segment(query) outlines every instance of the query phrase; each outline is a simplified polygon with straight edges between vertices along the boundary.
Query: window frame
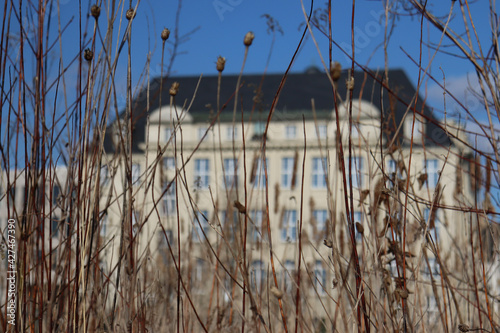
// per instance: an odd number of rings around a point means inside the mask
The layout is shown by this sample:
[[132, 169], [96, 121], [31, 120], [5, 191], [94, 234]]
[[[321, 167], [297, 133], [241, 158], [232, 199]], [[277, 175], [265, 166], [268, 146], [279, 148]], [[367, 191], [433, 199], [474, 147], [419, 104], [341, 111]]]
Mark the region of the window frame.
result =
[[327, 137], [328, 129], [327, 131], [328, 127], [326, 124], [319, 124], [321, 125], [317, 125], [316, 134], [317, 138], [320, 139], [326, 139]]
[[267, 174], [269, 179], [269, 160], [267, 157], [264, 165], [264, 159], [261, 157], [259, 157], [256, 163], [255, 176], [253, 180], [253, 188], [256, 189], [265, 189], [267, 184], [266, 179], [266, 171], [267, 169]]
[[261, 290], [266, 279], [266, 273], [264, 267], [264, 263], [260, 260], [254, 260], [251, 265], [251, 282], [254, 287], [258, 290]]
[[250, 213], [250, 217], [253, 223], [252, 228], [252, 238], [253, 242], [262, 242], [263, 239], [265, 239], [265, 236], [262, 229], [263, 225], [265, 212], [261, 210], [251, 210]]
[[[326, 222], [328, 219], [328, 210], [326, 209], [314, 209], [312, 213], [312, 215], [316, 224], [316, 230], [318, 234], [324, 232], [326, 232], [327, 228]], [[320, 217], [325, 217], [321, 220]]]
[[423, 166], [425, 171], [427, 175], [427, 180], [426, 182], [429, 189], [432, 189], [436, 188], [439, 182], [440, 172], [439, 160], [434, 158], [432, 159], [425, 159], [423, 162]]
[[163, 134], [164, 142], [166, 143], [170, 141], [173, 138], [174, 134], [173, 128], [169, 127], [165, 127], [163, 130]]
[[314, 281], [313, 279], [315, 289], [319, 296], [323, 296], [327, 295], [326, 289], [327, 273], [322, 261], [320, 260], [316, 260], [314, 264], [313, 275], [314, 273]]
[[263, 136], [265, 131], [266, 126], [266, 122], [262, 121], [255, 121], [253, 125], [253, 130], [254, 136]]
[[210, 225], [205, 217], [209, 218], [208, 217], [208, 210], [200, 210], [195, 212], [192, 223], [191, 239], [193, 243], [201, 243], [205, 240], [204, 233], [208, 239], [210, 232]]
[[141, 170], [141, 164], [139, 163], [132, 163], [131, 172], [131, 176], [132, 184], [133, 186], [137, 186], [140, 180]]
[[[204, 126], [203, 127], [199, 127], [197, 131], [198, 139], [198, 141], [203, 142], [208, 138], [208, 127]], [[204, 136], [206, 132], [206, 136], [204, 138]]]
[[223, 162], [224, 164], [224, 180], [223, 187], [229, 189], [238, 187], [238, 160], [234, 158], [225, 158]]
[[326, 178], [327, 174], [327, 161], [325, 157], [313, 157], [312, 170], [311, 175], [312, 173], [312, 188], [315, 189], [326, 189], [327, 187], [327, 182]]
[[295, 159], [294, 157], [284, 157], [280, 160], [282, 160], [281, 167], [281, 185], [282, 189], [291, 189], [293, 184], [292, 184]]
[[286, 125], [285, 128], [285, 138], [288, 139], [296, 139], [297, 135], [297, 129], [296, 125]]
[[350, 159], [352, 182], [353, 189], [354, 188], [362, 188], [364, 183], [363, 171], [364, 165], [364, 158], [361, 156], [352, 156], [348, 161], [348, 163]]
[[295, 242], [297, 239], [297, 211], [293, 209], [291, 210], [285, 210], [283, 215], [281, 233], [281, 238], [282, 242]]
[[109, 217], [107, 214], [103, 214], [100, 220], [100, 228], [99, 233], [100, 237], [106, 237], [108, 225], [109, 223]]
[[210, 182], [210, 160], [207, 158], [198, 158], [200, 159], [195, 159], [194, 174], [194, 182], [196, 187], [200, 189], [208, 189]]
[[236, 126], [228, 126], [226, 129], [226, 137], [227, 141], [233, 141], [233, 131], [234, 133], [234, 140], [238, 139], [238, 127]]
[[295, 278], [296, 270], [295, 261], [293, 260], [287, 259], [289, 260], [286, 260], [283, 266], [283, 289], [288, 292], [292, 290], [294, 283], [293, 283]]
[[166, 188], [170, 182], [165, 182], [163, 188], [164, 194], [163, 192], [162, 201], [162, 215], [166, 217], [172, 216], [176, 216], [177, 214], [176, 197], [176, 181], [174, 180], [171, 185], [169, 189], [165, 192]]
[[163, 161], [162, 165], [164, 169], [168, 171], [169, 170], [175, 170], [175, 157], [169, 156], [165, 156], [167, 157], [163, 157]]

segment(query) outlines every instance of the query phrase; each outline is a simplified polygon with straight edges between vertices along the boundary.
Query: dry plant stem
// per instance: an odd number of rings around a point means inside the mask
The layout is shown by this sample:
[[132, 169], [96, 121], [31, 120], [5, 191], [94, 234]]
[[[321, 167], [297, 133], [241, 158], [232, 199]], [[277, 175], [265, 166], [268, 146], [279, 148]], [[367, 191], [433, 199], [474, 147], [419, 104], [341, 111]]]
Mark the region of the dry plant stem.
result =
[[488, 318], [490, 322], [491, 328], [491, 329], [495, 329], [495, 325], [493, 319], [493, 315], [491, 310], [489, 298], [488, 293], [489, 295], [488, 288], [489, 290], [488, 284], [486, 280], [486, 274], [485, 265], [486, 259], [484, 255], [483, 250], [484, 247], [481, 234], [481, 230], [479, 221], [480, 217], [478, 216], [476, 220], [478, 232], [479, 250], [481, 259], [480, 264], [481, 262], [481, 268], [483, 280], [483, 284], [485, 299], [485, 301], [488, 313]]
[[[180, 331], [180, 316], [181, 284], [181, 270], [182, 266], [181, 255], [181, 245], [179, 240], [177, 243], [177, 253], [178, 257], [177, 268], [177, 290], [176, 308], [177, 318], [176, 325], [177, 333], [181, 332]], [[174, 152], [175, 174], [175, 185], [174, 183], [176, 194], [176, 211], [179, 212], [179, 196], [178, 198], [179, 180], [178, 158], [177, 149], [177, 135], [174, 135]], [[181, 239], [180, 236], [181, 225], [180, 224], [180, 218], [179, 214], [176, 214], [177, 226], [177, 239]], [[175, 103], [174, 96], [170, 96], [170, 115], [173, 115], [172, 109], [175, 108]], [[173, 256], [173, 252], [171, 252], [173, 259], [175, 263], [175, 257]], [[176, 115], [178, 110], [175, 110]], [[168, 187], [164, 190], [167, 191]]]
[[[232, 125], [233, 129], [233, 153], [234, 151], [234, 132], [236, 117], [236, 113], [238, 100], [238, 96], [240, 85], [241, 79], [246, 61], [248, 54], [249, 47], [247, 44], [245, 47], [245, 51], [241, 69], [237, 81], [234, 100], [233, 115]], [[245, 219], [243, 231], [243, 248], [242, 246], [243, 253], [242, 257], [243, 262], [243, 266], [246, 267], [246, 244], [247, 222], [247, 218], [245, 213]], [[243, 293], [242, 300], [242, 308], [243, 316], [245, 316], [245, 312], [246, 308], [245, 304], [246, 302], [246, 295], [247, 294]], [[245, 325], [245, 321], [242, 321], [242, 326], [241, 330], [244, 332]], [[246, 197], [246, 182], [245, 185], [245, 207], [247, 207]], [[243, 282], [243, 290], [246, 290], [245, 279]], [[243, 116], [242, 121], [243, 123]]]
[[[351, 242], [353, 250], [354, 265], [356, 276], [356, 298], [361, 300], [361, 308], [358, 307], [357, 313], [358, 327], [358, 331], [360, 331], [364, 328], [366, 332], [370, 333], [370, 324], [366, 306], [365, 295], [363, 289], [361, 271], [359, 263], [359, 259], [357, 251], [355, 233], [353, 211], [354, 213], [353, 202], [353, 196], [352, 175], [351, 173], [352, 169], [351, 165], [352, 161], [352, 142], [351, 138], [352, 126], [352, 105], [353, 89], [349, 89], [349, 141], [349, 183], [350, 201], [347, 201], [347, 191], [344, 191], [346, 196], [346, 211], [348, 222], [348, 229], [350, 233]], [[351, 75], [354, 74], [355, 45], [354, 32], [355, 4], [355, 0], [353, 0], [352, 5], [351, 30], [351, 45], [352, 49], [351, 68]], [[335, 100], [336, 115], [337, 119], [337, 129], [340, 134], [340, 124], [338, 121], [338, 112]], [[340, 154], [339, 159], [343, 160], [342, 143], [341, 141], [339, 142]], [[345, 167], [342, 162], [342, 171], [345, 175]], [[361, 317], [362, 313], [364, 318], [364, 327], [363, 326]], [[348, 185], [345, 181], [344, 185]]]
[[[299, 243], [298, 245], [299, 251], [298, 256], [299, 260], [297, 270], [297, 288], [296, 295], [295, 332], [296, 333], [298, 332], [299, 323], [300, 307], [301, 268], [301, 263], [303, 255], [302, 252], [302, 231], [303, 219], [304, 183], [304, 172], [302, 172], [301, 185], [300, 210], [299, 227], [299, 231], [298, 235], [299, 239]], [[303, 123], [304, 145], [304, 152], [302, 164], [302, 170], [305, 170], [305, 166], [307, 147], [307, 142], [305, 122], [305, 118], [303, 115]]]
[[[241, 118], [242, 140], [243, 159], [244, 181], [244, 190], [245, 210], [248, 206], [247, 174], [246, 163], [245, 130], [243, 112], [243, 108], [241, 108]], [[246, 269], [246, 257], [247, 235], [248, 214], [244, 215], [243, 248], [243, 266], [245, 270], [242, 269], [241, 272], [248, 280], [248, 273]], [[242, 293], [243, 291], [242, 304], [242, 315], [245, 319], [245, 289], [248, 288], [250, 295], [251, 300], [253, 304], [253, 301], [250, 288], [251, 286], [249, 282], [246, 286], [244, 279]], [[235, 118], [233, 115], [233, 161], [234, 159], [235, 150], [234, 127]], [[242, 332], [244, 332], [245, 320], [242, 320]], [[245, 62], [248, 50], [248, 45], [245, 49]], [[240, 80], [243, 70], [243, 66], [239, 78]], [[236, 193], [238, 193], [238, 189], [236, 184]], [[239, 89], [239, 81], [236, 88]], [[235, 108], [236, 106], [236, 97], [235, 99]], [[264, 322], [264, 327], [266, 327], [265, 324]]]
[[[482, 82], [481, 77], [488, 85], [488, 87], [491, 92], [495, 92], [495, 90], [491, 84], [489, 78], [488, 73], [485, 68], [481, 67], [476, 58], [474, 49], [472, 47], [468, 30], [468, 24], [464, 24], [469, 38], [469, 45], [468, 45], [470, 52], [460, 43], [461, 37], [454, 35], [450, 31], [445, 29], [439, 21], [439, 20], [426, 10], [424, 6], [414, 0], [410, 0], [415, 8], [421, 12], [434, 26], [440, 30], [450, 39], [452, 43], [458, 47], [463, 54], [475, 67], [480, 83]], [[498, 118], [500, 118], [500, 103], [494, 93], [492, 95], [494, 99], [495, 108]], [[500, 156], [497, 149], [494, 149], [496, 159], [498, 161], [500, 160]], [[488, 116], [490, 117], [489, 104], [487, 103], [483, 105], [486, 107]], [[492, 147], [496, 147], [494, 142], [490, 140]], [[490, 119], [490, 130], [493, 124]], [[483, 62], [486, 67], [486, 62], [483, 57]], [[500, 168], [497, 172], [500, 178]], [[485, 98], [484, 93], [482, 98]]]
[[[304, 39], [306, 33], [309, 27], [309, 22], [311, 18], [314, 1], [311, 1], [311, 5], [309, 15], [307, 19], [308, 26], [304, 30], [300, 40], [284, 75], [281, 81], [278, 89], [275, 95], [271, 106], [263, 135], [262, 148], [262, 154], [264, 161], [264, 167], [266, 182], [266, 202], [269, 202], [268, 188], [267, 183], [268, 176], [267, 175], [267, 169], [265, 161], [267, 136], [269, 125], [271, 121], [275, 108], [278, 99], [284, 84], [286, 80], [287, 75], [290, 70], [296, 56]], [[270, 223], [267, 223], [267, 230], [269, 242], [270, 260], [273, 277], [275, 285], [278, 289], [278, 283], [275, 269], [273, 253], [272, 242], [272, 238], [270, 226]], [[285, 332], [288, 332], [286, 320], [286, 316], [284, 312], [283, 307], [282, 300], [278, 299], [279, 305]], [[270, 205], [266, 204], [266, 216], [269, 216], [269, 206]]]
[[[473, 227], [472, 216], [469, 222], [470, 227], [469, 231], [470, 235], [470, 239], [472, 266], [472, 272], [474, 284], [474, 289], [476, 300], [476, 306], [478, 313], [478, 319], [480, 328], [482, 328], [482, 321], [481, 310], [480, 301], [477, 283], [476, 268], [474, 249], [473, 235], [474, 235], [473, 231]], [[477, 207], [477, 193], [475, 202]]]
[[[317, 42], [315, 38], [309, 21], [310, 17], [306, 16], [305, 8], [301, 0], [302, 10], [307, 22], [307, 28], [314, 42], [323, 65], [326, 74], [329, 80], [333, 90], [336, 121], [337, 129], [336, 134], [336, 146], [338, 150], [338, 158], [341, 168], [342, 184], [347, 184], [345, 170], [345, 164], [343, 158], [342, 159], [343, 153], [339, 126], [338, 107], [337, 97], [339, 97], [336, 91], [336, 86], [332, 79], [324, 62]], [[341, 262], [338, 249], [334, 246], [332, 249], [332, 257], [336, 260], [333, 262], [337, 264], [335, 272], [341, 276], [341, 288], [346, 290], [351, 294], [346, 283], [348, 276], [347, 271], [344, 272], [340, 264]], [[339, 301], [336, 305], [335, 315], [333, 325], [335, 326], [339, 308], [342, 312], [344, 310]], [[344, 202], [348, 209], [349, 207], [346, 190], [344, 193]], [[348, 330], [347, 323], [348, 322], [344, 321], [346, 331]], [[351, 54], [343, 53], [352, 58]], [[335, 44], [333, 40], [330, 41]], [[360, 65], [356, 63], [356, 65]]]

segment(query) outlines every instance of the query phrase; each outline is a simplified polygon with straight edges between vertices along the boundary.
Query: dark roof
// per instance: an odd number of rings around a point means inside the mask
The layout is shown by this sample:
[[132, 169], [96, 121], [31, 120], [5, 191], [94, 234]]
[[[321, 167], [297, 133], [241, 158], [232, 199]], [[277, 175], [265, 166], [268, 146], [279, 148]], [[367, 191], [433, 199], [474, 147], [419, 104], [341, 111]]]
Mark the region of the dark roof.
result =
[[[146, 115], [159, 107], [160, 97], [162, 105], [170, 105], [169, 90], [173, 82], [179, 82], [179, 91], [175, 98], [175, 105], [188, 105], [193, 102], [189, 112], [195, 122], [208, 122], [216, 114], [217, 102], [218, 75], [197, 77], [177, 77], [163, 78], [162, 90], [160, 93], [160, 77], [150, 82], [149, 101], [148, 105], [146, 90], [141, 91], [133, 103], [133, 150], [139, 152], [138, 144], [145, 141]], [[289, 73], [277, 104], [273, 120], [312, 118], [311, 100], [314, 99], [317, 119], [331, 117], [334, 106], [333, 90], [326, 74], [311, 67], [304, 73]], [[390, 90], [382, 86], [383, 73], [369, 74], [362, 71], [354, 71], [355, 86], [353, 92], [353, 98], [360, 98], [370, 102], [383, 111], [385, 126], [388, 130], [384, 133], [389, 136], [395, 131], [416, 91], [406, 75], [400, 68], [388, 71]], [[238, 116], [243, 108], [245, 118], [251, 115], [253, 120], [266, 120], [273, 100], [282, 79], [283, 74], [242, 75], [238, 97]], [[221, 121], [232, 119], [235, 93], [238, 75], [222, 75], [220, 91]], [[436, 125], [430, 110], [418, 98], [416, 110], [429, 120], [426, 129], [426, 145], [450, 145], [450, 140], [440, 127]], [[348, 72], [343, 70], [336, 89], [343, 101], [347, 95], [346, 81]], [[114, 150], [111, 135], [112, 128], [108, 128], [105, 147], [108, 152]], [[195, 92], [195, 99], [191, 101]]]

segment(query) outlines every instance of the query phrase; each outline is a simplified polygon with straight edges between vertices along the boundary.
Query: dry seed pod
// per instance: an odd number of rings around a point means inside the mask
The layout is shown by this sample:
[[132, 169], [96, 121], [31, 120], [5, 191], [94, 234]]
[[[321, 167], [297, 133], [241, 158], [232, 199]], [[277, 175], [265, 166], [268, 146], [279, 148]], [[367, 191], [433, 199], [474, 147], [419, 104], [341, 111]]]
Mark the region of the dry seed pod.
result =
[[364, 229], [363, 225], [359, 222], [356, 222], [355, 225], [356, 229], [358, 233], [362, 234], [364, 233]]
[[330, 65], [330, 73], [331, 77], [334, 82], [338, 81], [341, 75], [341, 64], [338, 62], [332, 62]]
[[226, 59], [224, 57], [220, 56], [219, 55], [216, 64], [217, 71], [222, 72], [224, 70], [225, 66]]
[[91, 60], [92, 62], [93, 57], [93, 53], [90, 49], [86, 48], [88, 49], [85, 49], [84, 54], [84, 59], [90, 62]]
[[168, 28], [164, 28], [161, 33], [161, 39], [164, 41], [168, 40], [170, 34], [170, 30]]
[[353, 90], [354, 88], [354, 77], [351, 76], [347, 81], [346, 79], [346, 85], [348, 90]]
[[97, 20], [100, 15], [100, 7], [96, 4], [95, 4], [91, 6], [91, 15]]
[[283, 295], [284, 297], [284, 292], [276, 287], [275, 286], [271, 286], [270, 291], [277, 299], [282, 299]]
[[249, 46], [252, 44], [254, 37], [255, 37], [253, 32], [249, 31], [249, 33], [248, 31], [244, 38], [244, 45], [248, 47]]
[[169, 94], [172, 96], [176, 96], [178, 92], [179, 88], [179, 84], [178, 82], [174, 82], [174, 84], [173, 82], [169, 91]]
[[428, 177], [427, 173], [423, 173], [425, 174], [421, 174], [417, 179], [419, 184], [419, 189], [421, 189], [424, 183], [427, 181]]
[[399, 295], [399, 297], [403, 299], [407, 299], [409, 294], [407, 290], [405, 289], [398, 288], [395, 292]]
[[470, 330], [469, 326], [465, 324], [459, 324], [458, 327], [459, 331], [462, 332], [469, 332]]
[[333, 242], [329, 239], [325, 239], [324, 241], [324, 245], [329, 248], [332, 248], [333, 246]]
[[244, 205], [243, 205], [238, 201], [234, 201], [234, 207], [238, 209], [239, 213], [245, 214], [246, 213], [246, 209]]
[[126, 15], [127, 20], [133, 20], [131, 19], [135, 18], [136, 14], [135, 10], [132, 8], [131, 8], [127, 10]]
[[363, 190], [360, 195], [360, 198], [358, 206], [361, 206], [362, 204], [368, 196], [370, 191], [367, 189], [365, 190]]

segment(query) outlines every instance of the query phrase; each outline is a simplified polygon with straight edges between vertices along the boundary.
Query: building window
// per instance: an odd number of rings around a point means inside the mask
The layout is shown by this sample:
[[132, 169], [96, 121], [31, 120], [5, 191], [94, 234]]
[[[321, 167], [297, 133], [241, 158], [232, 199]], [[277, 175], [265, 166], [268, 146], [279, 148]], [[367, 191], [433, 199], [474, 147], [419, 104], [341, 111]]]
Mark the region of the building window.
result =
[[313, 217], [316, 224], [316, 227], [317, 233], [321, 235], [326, 232], [327, 228], [326, 227], [326, 222], [328, 218], [328, 213], [326, 209], [321, 209], [319, 210], [314, 210], [313, 213]]
[[430, 233], [433, 237], [435, 242], [438, 243], [440, 242], [440, 232], [442, 227], [441, 216], [441, 210], [439, 209], [434, 208], [432, 212], [430, 208], [426, 207], [425, 209], [424, 207], [424, 221], [429, 227], [429, 231]]
[[132, 184], [134, 185], [138, 185], [138, 182], [140, 178], [140, 164], [136, 163], [133, 163], [132, 166], [132, 171], [131, 169], [132, 177]]
[[363, 158], [361, 157], [352, 157], [350, 160], [351, 169], [352, 183], [353, 188], [362, 188], [363, 184]]
[[[262, 158], [258, 158], [256, 161], [255, 168], [254, 172], [255, 172], [253, 179], [253, 184], [254, 188], [264, 189], [266, 186], [266, 173], [264, 167], [264, 163]], [[265, 165], [267, 172], [269, 169], [269, 162], [267, 158], [266, 161]]]
[[138, 221], [139, 217], [139, 213], [137, 211], [133, 210], [132, 213], [132, 232], [134, 237], [136, 236], [138, 231], [139, 231], [139, 226], [140, 228]]
[[313, 158], [312, 181], [312, 188], [317, 189], [326, 189], [327, 185], [326, 178], [326, 171], [327, 169], [326, 158]]
[[317, 135], [319, 139], [325, 139], [327, 136], [327, 125], [318, 125], [317, 128]]
[[264, 212], [261, 210], [252, 210], [250, 214], [250, 217], [253, 223], [252, 234], [252, 238], [254, 242], [258, 242], [262, 241], [263, 231], [262, 227], [263, 225], [263, 220]]
[[51, 235], [53, 239], [59, 235], [59, 218], [56, 216], [52, 216], [51, 223]]
[[205, 235], [207, 238], [210, 230], [210, 226], [208, 222], [208, 211], [204, 210], [195, 213], [195, 216], [193, 222], [192, 237], [192, 241], [195, 242], [201, 242], [205, 239]]
[[173, 181], [167, 191], [167, 188], [169, 184], [169, 182], [165, 182], [163, 190], [164, 192], [162, 200], [162, 207], [163, 215], [166, 216], [172, 216], [176, 214], [176, 185], [175, 181]]
[[[202, 128], [198, 128], [198, 139], [199, 141], [203, 141], [207, 138], [208, 134], [207, 131], [207, 127], [200, 127]], [[205, 135], [206, 133], [206, 137]]]
[[116, 122], [116, 125], [114, 133], [115, 141], [117, 146], [118, 146], [125, 142], [127, 138], [128, 125], [127, 124], [123, 119], [120, 119], [120, 120]]
[[238, 127], [228, 126], [230, 127], [227, 127], [226, 137], [228, 141], [233, 141], [233, 137], [235, 141], [238, 137]]
[[200, 258], [197, 258], [193, 265], [191, 276], [191, 282], [193, 289], [194, 292], [198, 294], [199, 293], [203, 293], [205, 280], [204, 282], [204, 278], [205, 272], [207, 269], [206, 264], [204, 260]]
[[9, 202], [15, 206], [16, 204], [16, 186], [13, 184], [11, 184], [10, 187], [9, 194], [8, 198]]
[[263, 287], [262, 286], [265, 281], [266, 276], [263, 262], [259, 260], [256, 260], [252, 262], [251, 267], [251, 282], [253, 286], [254, 287], [258, 290], [259, 290]]
[[351, 137], [352, 139], [356, 139], [359, 138], [360, 135], [359, 134], [361, 129], [361, 125], [358, 123], [352, 122], [351, 129]]
[[254, 125], [254, 136], [262, 136], [264, 134], [266, 126], [266, 123], [264, 122], [255, 122]]
[[389, 262], [388, 265], [388, 269], [391, 274], [391, 276], [396, 277], [398, 276], [398, 266], [395, 258]]
[[173, 157], [164, 157], [163, 160], [163, 166], [165, 170], [174, 170], [175, 168], [175, 158]]
[[[419, 144], [423, 143], [422, 142], [423, 135], [425, 132], [425, 122], [421, 116], [417, 115], [416, 114], [415, 121], [413, 132], [413, 142]], [[407, 140], [410, 141], [412, 137], [413, 118], [412, 114], [408, 113], [408, 115], [405, 119], [405, 124], [404, 122], [405, 129], [404, 129]]]
[[108, 216], [107, 214], [103, 214], [101, 218], [100, 229], [100, 236], [102, 237], [106, 237], [108, 224]]
[[[439, 310], [437, 305], [436, 298], [433, 296], [427, 296], [427, 308], [426, 310], [428, 314], [429, 319], [434, 319], [437, 314], [437, 313]], [[429, 325], [433, 324], [433, 322], [429, 322]]]
[[426, 277], [428, 277], [430, 280], [431, 275], [435, 277], [440, 275], [440, 270], [439, 265], [436, 259], [434, 258], [428, 258], [428, 266], [427, 263], [425, 261], [422, 263], [423, 267], [423, 271]]
[[295, 262], [292, 260], [286, 260], [284, 265], [283, 278], [283, 283], [285, 291], [291, 291], [293, 286], [293, 283], [295, 279]]
[[207, 159], [196, 159], [195, 162], [195, 186], [198, 188], [208, 188], [210, 176], [209, 175], [209, 160]]
[[289, 125], [285, 127], [285, 135], [286, 139], [295, 139], [296, 137], [296, 126], [294, 125]]
[[314, 285], [317, 292], [320, 296], [326, 295], [326, 271], [324, 267], [323, 268], [323, 263], [319, 260], [315, 262], [314, 269]]
[[59, 186], [54, 184], [52, 191], [52, 204], [53, 206], [57, 206], [59, 197], [61, 192], [61, 191]]
[[395, 159], [390, 159], [387, 164], [387, 168], [386, 173], [387, 178], [386, 187], [388, 188], [392, 188], [397, 185], [398, 181], [403, 179], [403, 174], [399, 165], [398, 161], [394, 160]]
[[173, 132], [172, 128], [169, 127], [164, 129], [164, 141], [167, 142], [170, 140], [171, 140], [172, 136], [173, 136]]
[[286, 210], [283, 216], [282, 224], [281, 237], [282, 241], [285, 242], [295, 242], [297, 237], [297, 227], [296, 214], [296, 210]]
[[161, 227], [157, 234], [158, 242], [158, 250], [159, 254], [163, 259], [165, 263], [169, 262], [169, 259], [171, 259], [171, 256], [169, 252], [168, 244], [170, 244], [170, 247], [174, 247], [174, 240], [173, 231], [169, 229], [163, 230]]
[[226, 188], [230, 189], [232, 188], [236, 188], [238, 183], [237, 166], [237, 160], [235, 159], [224, 159], [224, 171], [225, 175], [224, 177], [224, 181]]
[[439, 179], [439, 164], [437, 159], [428, 159], [424, 161], [424, 166], [427, 176], [427, 183], [429, 188], [434, 188], [437, 186]]
[[292, 184], [293, 178], [294, 164], [295, 162], [293, 157], [284, 157], [286, 158], [282, 158], [282, 184], [281, 184], [283, 189], [289, 189], [295, 184]]
[[110, 176], [109, 168], [108, 165], [105, 165], [101, 167], [100, 174], [100, 184], [101, 186], [105, 186], [109, 184]]

